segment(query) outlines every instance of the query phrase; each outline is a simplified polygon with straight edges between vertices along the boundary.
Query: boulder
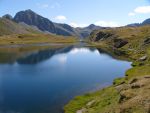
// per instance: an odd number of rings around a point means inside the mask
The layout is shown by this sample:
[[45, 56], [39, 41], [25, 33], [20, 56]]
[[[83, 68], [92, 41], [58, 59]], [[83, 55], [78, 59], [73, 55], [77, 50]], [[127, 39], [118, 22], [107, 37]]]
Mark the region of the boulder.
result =
[[144, 40], [144, 44], [150, 44], [150, 37]]
[[101, 40], [106, 39], [114, 35], [110, 33], [106, 33], [101, 31], [100, 33], [99, 31], [96, 35], [96, 36], [93, 41], [96, 41], [94, 42]]
[[141, 61], [145, 61], [147, 59], [147, 55], [144, 56], [139, 59]]
[[123, 47], [124, 46], [128, 43], [128, 41], [121, 39], [114, 39], [114, 47], [119, 48]]

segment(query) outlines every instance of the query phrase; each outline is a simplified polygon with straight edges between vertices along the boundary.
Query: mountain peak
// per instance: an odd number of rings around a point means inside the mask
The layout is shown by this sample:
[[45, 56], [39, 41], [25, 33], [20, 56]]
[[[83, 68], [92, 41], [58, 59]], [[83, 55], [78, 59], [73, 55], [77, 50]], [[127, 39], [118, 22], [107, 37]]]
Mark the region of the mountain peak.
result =
[[93, 27], [97, 25], [94, 24], [90, 24], [89, 27]]
[[9, 14], [5, 14], [7, 15], [2, 16], [2, 18], [5, 18], [11, 20], [14, 18]]
[[145, 22], [144, 20], [142, 24], [145, 25], [146, 25], [150, 24], [150, 18], [148, 19], [145, 20]]
[[135, 23], [129, 24], [126, 26], [132, 27], [136, 27], [146, 25], [150, 25], [150, 18], [149, 18], [145, 20], [141, 23]]
[[28, 10], [21, 11], [16, 14], [14, 18], [14, 22], [15, 21], [19, 23], [24, 23], [30, 26], [34, 26], [38, 28], [40, 30], [44, 32], [54, 33], [55, 34], [67, 36], [78, 36], [83, 38], [89, 36], [89, 34], [94, 30], [101, 29], [104, 27], [95, 26], [97, 25], [92, 24], [86, 27], [82, 28], [74, 28], [67, 24], [60, 24], [54, 23], [48, 19], [36, 13], [30, 9], [26, 9]]
[[30, 9], [28, 9], [24, 11], [30, 12], [34, 12]]
[[93, 24], [91, 24], [87, 27], [90, 29], [92, 29], [97, 26]]
[[87, 27], [86, 28], [91, 30], [95, 30], [103, 28], [104, 27], [98, 26], [95, 25], [95, 24], [91, 24]]
[[31, 13], [36, 14], [33, 10], [29, 9], [28, 9], [23, 12], [27, 13]]
[[16, 22], [22, 22], [28, 24], [26, 25], [30, 25], [38, 27], [38, 29], [42, 30], [43, 31], [47, 31], [53, 33], [55, 33], [55, 28], [53, 23], [48, 19], [39, 15], [30, 9], [27, 10], [18, 12], [15, 16], [14, 19]]

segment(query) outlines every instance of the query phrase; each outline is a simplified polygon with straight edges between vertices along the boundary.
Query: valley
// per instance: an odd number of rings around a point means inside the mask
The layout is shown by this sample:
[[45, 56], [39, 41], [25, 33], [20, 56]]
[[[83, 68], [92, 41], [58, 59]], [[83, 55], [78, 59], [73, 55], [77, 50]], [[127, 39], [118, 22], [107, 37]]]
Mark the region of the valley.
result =
[[[20, 109], [30, 113], [44, 113], [51, 112], [58, 113], [62, 112], [69, 113], [150, 113], [150, 83], [150, 18], [140, 23], [135, 23], [117, 27], [104, 27], [92, 24], [86, 27], [72, 27], [71, 25], [63, 23], [56, 23], [40, 15], [29, 9], [27, 10], [17, 12], [13, 18], [9, 13], [1, 17], [0, 18], [0, 73], [1, 71], [0, 78], [3, 82], [0, 87], [5, 95], [7, 100], [0, 100], [0, 102], [3, 106], [2, 111], [14, 109], [14, 113]], [[14, 94], [23, 97], [19, 107], [19, 102]], [[10, 84], [17, 89], [13, 93]], [[23, 94], [25, 86], [27, 95]], [[26, 84], [28, 81], [31, 86], [31, 88]], [[14, 98], [14, 107], [11, 102]], [[30, 99], [26, 101], [24, 106], [24, 99]], [[44, 103], [41, 107], [38, 103]], [[32, 94], [32, 89], [36, 92]], [[61, 92], [60, 96], [56, 95]], [[6, 74], [6, 78], [2, 76]], [[33, 103], [36, 99], [37, 103]], [[34, 107], [33, 111], [30, 107]], [[24, 113], [23, 111], [18, 113]], [[35, 98], [31, 97], [35, 96]]]

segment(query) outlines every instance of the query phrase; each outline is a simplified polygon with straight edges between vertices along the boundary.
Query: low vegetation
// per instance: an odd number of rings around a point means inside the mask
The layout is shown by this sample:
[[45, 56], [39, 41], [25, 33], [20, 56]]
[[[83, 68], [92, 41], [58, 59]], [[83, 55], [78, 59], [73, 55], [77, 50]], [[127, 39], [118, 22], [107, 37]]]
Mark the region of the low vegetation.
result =
[[77, 41], [77, 38], [73, 37], [67, 37], [54, 35], [46, 34], [19, 34], [17, 35], [6, 35], [0, 36], [0, 45], [4, 45], [17, 44], [27, 44], [42, 43], [72, 43]]
[[119, 97], [117, 92], [113, 87], [109, 87], [100, 91], [98, 91], [94, 93], [85, 94], [85, 95], [77, 97], [67, 105], [66, 105], [64, 109], [65, 109], [65, 113], [77, 113], [75, 112], [80, 113], [103, 113], [107, 111], [107, 112], [114, 108], [115, 108], [115, 105], [116, 107], [118, 100], [119, 102]]

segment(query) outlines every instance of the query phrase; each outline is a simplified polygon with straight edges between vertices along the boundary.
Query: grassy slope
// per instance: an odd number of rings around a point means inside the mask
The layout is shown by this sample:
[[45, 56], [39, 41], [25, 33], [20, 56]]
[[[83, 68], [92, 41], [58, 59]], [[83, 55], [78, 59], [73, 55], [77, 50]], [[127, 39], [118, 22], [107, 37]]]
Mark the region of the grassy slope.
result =
[[74, 37], [66, 37], [54, 35], [46, 34], [22, 34], [18, 35], [9, 35], [1, 36], [0, 39], [0, 45], [4, 45], [15, 44], [26, 44], [41, 43], [70, 43], [75, 42], [78, 40]]
[[[106, 49], [112, 50], [112, 49], [114, 45], [114, 39], [111, 37], [117, 37], [118, 39], [122, 39], [128, 41], [128, 42], [129, 43], [124, 46], [120, 48], [117, 48], [117, 50], [124, 51], [130, 59], [136, 61], [134, 60], [138, 60], [141, 57], [146, 54], [149, 55], [150, 55], [150, 45], [144, 45], [144, 40], [146, 40], [149, 36], [150, 38], [150, 26], [145, 26], [141, 27], [133, 27], [117, 28], [105, 30], [100, 30], [106, 34], [108, 33], [113, 34], [113, 36], [101, 41], [94, 42], [93, 44], [97, 46], [98, 47]], [[96, 31], [92, 37], [91, 35], [91, 39], [97, 36], [94, 36], [100, 31]]]
[[[144, 76], [149, 76], [148, 78], [150, 77], [150, 44], [144, 44], [144, 40], [150, 37], [150, 26], [144, 26], [142, 27], [137, 27], [133, 28], [129, 27], [123, 28], [117, 28], [104, 30], [96, 31], [91, 35], [90, 39], [96, 38], [96, 34], [100, 32], [113, 34], [113, 36], [107, 37], [107, 39], [96, 41], [97, 42], [92, 42], [92, 46], [95, 46], [109, 52], [110, 53], [115, 57], [128, 60], [134, 62], [134, 67], [130, 69], [126, 72], [126, 76], [123, 78], [118, 78], [114, 80], [114, 84], [110, 87], [104, 89], [90, 94], [77, 97], [67, 104], [64, 108], [65, 113], [76, 113], [77, 111], [80, 113], [149, 113], [150, 111], [150, 97], [148, 96], [150, 93], [150, 89], [149, 91], [150, 86], [149, 81], [150, 83], [150, 79], [146, 79], [145, 80]], [[114, 48], [114, 36], [120, 39], [127, 40], [128, 44], [120, 48]], [[146, 60], [139, 60], [142, 56], [146, 56], [144, 55], [148, 56]], [[115, 53], [116, 51], [120, 51], [124, 53], [125, 54], [119, 54], [119, 55]]]
[[[112, 109], [116, 106], [118, 101], [119, 101], [119, 97], [117, 92], [113, 87], [109, 87], [100, 91], [98, 91], [94, 93], [84, 94], [86, 95], [75, 97], [74, 100], [70, 101], [70, 103], [69, 104], [65, 106], [64, 111], [65, 109], [65, 113], [76, 113], [77, 110], [81, 110], [83, 109], [83, 112], [90, 113], [103, 113], [107, 111], [107, 112], [111, 109]], [[84, 111], [84, 109], [85, 109], [87, 110]]]
[[10, 20], [2, 18], [0, 18], [0, 36], [4, 35], [19, 34], [35, 33], [36, 33], [40, 32], [39, 31], [35, 29], [34, 29], [31, 27], [24, 26], [20, 24], [14, 22]]
[[49, 34], [45, 34], [41, 32], [36, 29], [33, 29], [32, 27], [19, 24], [7, 19], [1, 18], [0, 19], [0, 45], [3, 45], [8, 44], [6, 45], [13, 44], [24, 44], [41, 43], [46, 43], [44, 42], [52, 43], [50, 42], [54, 43], [58, 43], [60, 42], [65, 43], [74, 42], [78, 39], [74, 37], [66, 37], [54, 35]]

